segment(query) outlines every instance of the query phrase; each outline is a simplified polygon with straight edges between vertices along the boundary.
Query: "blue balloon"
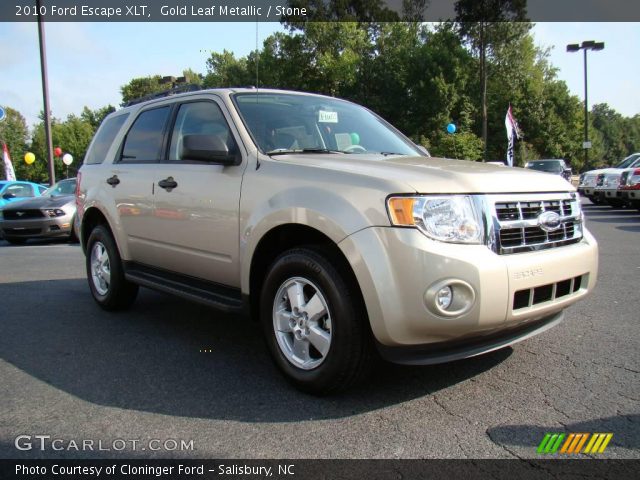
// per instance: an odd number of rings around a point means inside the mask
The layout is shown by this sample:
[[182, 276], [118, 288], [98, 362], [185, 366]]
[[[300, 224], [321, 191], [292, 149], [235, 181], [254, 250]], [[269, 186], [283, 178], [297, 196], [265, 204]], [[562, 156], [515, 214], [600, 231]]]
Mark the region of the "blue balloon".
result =
[[452, 123], [451, 123], [446, 126], [448, 134], [449, 133], [452, 134], [456, 132], [456, 125]]

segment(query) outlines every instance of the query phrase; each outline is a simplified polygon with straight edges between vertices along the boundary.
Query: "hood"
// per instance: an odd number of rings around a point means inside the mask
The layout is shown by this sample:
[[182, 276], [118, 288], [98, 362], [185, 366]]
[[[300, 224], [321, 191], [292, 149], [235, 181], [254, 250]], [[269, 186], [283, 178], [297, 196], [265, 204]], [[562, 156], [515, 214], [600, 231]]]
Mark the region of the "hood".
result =
[[75, 203], [75, 195], [64, 195], [62, 196], [52, 196], [54, 197], [47, 196], [35, 197], [23, 200], [12, 202], [3, 207], [5, 210], [34, 209], [61, 208], [70, 203]]
[[417, 156], [388, 156], [360, 154], [291, 154], [274, 157], [274, 161], [285, 162], [370, 176], [404, 183], [417, 193], [485, 193], [548, 192], [569, 191], [576, 190], [559, 175], [551, 175], [522, 168], [514, 168], [477, 162]]
[[611, 167], [613, 168], [606, 168], [588, 171], [584, 173], [585, 177], [587, 175], [595, 175], [613, 173], [621, 172], [623, 170], [621, 169], [615, 168]]

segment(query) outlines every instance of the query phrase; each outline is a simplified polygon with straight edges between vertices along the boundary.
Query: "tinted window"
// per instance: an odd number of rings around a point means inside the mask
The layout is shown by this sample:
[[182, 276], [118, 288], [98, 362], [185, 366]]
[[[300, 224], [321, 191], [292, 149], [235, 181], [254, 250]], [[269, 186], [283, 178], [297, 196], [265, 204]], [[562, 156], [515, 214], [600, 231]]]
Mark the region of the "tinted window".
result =
[[228, 148], [232, 152], [235, 148], [235, 143], [225, 119], [218, 105], [212, 102], [192, 102], [180, 106], [172, 135], [169, 157], [170, 160], [183, 160], [183, 140], [186, 135], [196, 135], [217, 136]]
[[168, 106], [155, 109], [146, 111], [140, 114], [133, 124], [126, 137], [121, 157], [122, 161], [158, 160], [161, 154], [164, 130], [170, 109]]
[[8, 193], [13, 194], [15, 198], [21, 198], [30, 197], [34, 196], [32, 187], [27, 184], [15, 184], [9, 186], [4, 193]]
[[97, 133], [93, 141], [91, 148], [87, 154], [84, 163], [87, 164], [99, 164], [103, 162], [110, 147], [117, 134], [129, 115], [129, 113], [107, 118], [102, 124]]
[[46, 188], [42, 186], [39, 186], [37, 187], [40, 194], [41, 195], [47, 190]]

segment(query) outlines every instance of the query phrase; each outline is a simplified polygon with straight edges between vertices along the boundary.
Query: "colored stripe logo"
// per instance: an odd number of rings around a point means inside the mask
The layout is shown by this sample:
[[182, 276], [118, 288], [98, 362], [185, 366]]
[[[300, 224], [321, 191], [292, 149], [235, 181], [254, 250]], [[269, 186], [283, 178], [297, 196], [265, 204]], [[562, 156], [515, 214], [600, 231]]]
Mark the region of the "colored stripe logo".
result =
[[613, 436], [613, 433], [572, 433], [567, 435], [563, 433], [546, 433], [537, 449], [537, 454], [553, 454], [557, 453], [564, 454], [600, 454], [604, 453]]

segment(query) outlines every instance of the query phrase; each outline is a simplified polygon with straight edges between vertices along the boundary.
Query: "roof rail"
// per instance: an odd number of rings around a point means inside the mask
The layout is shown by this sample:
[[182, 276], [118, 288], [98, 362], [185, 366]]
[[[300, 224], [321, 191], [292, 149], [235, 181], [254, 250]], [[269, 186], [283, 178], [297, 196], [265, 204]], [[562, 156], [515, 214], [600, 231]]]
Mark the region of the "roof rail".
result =
[[167, 97], [181, 93], [183, 93], [201, 90], [204, 89], [200, 86], [195, 84], [188, 84], [171, 88], [171, 89], [156, 93], [149, 94], [132, 100], [123, 105], [126, 107], [137, 104], [154, 99]]

